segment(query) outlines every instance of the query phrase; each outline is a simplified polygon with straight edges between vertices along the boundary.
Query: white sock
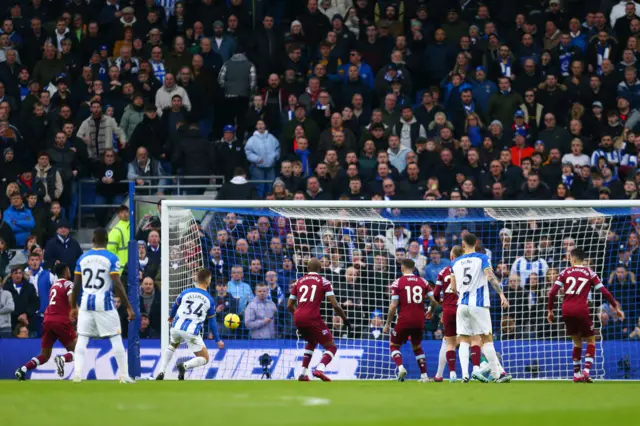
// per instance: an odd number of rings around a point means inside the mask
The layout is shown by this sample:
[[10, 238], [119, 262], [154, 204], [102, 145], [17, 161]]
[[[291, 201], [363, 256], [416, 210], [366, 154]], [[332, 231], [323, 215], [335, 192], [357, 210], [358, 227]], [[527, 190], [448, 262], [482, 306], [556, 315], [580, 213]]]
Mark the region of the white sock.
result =
[[83, 371], [84, 364], [86, 351], [89, 340], [87, 336], [78, 335], [75, 350], [75, 355], [74, 359], [75, 361], [74, 374], [74, 378], [84, 378]]
[[316, 370], [321, 371], [319, 372], [324, 372], [326, 367], [325, 364], [321, 363], [317, 365]]
[[484, 375], [486, 375], [489, 371], [490, 373], [491, 368], [488, 362], [484, 361], [486, 362], [481, 362], [479, 372]]
[[461, 366], [463, 378], [469, 378], [469, 371], [468, 366], [469, 368], [470, 345], [469, 343], [461, 342], [459, 347], [458, 354]]
[[304, 376], [308, 375], [308, 368], [302, 367], [301, 374], [302, 375], [306, 375]]
[[129, 374], [128, 369], [128, 362], [126, 352], [123, 345], [121, 335], [117, 335], [109, 338], [112, 346], [118, 367], [118, 373], [119, 377], [128, 377]]
[[500, 378], [501, 373], [501, 369], [496, 352], [494, 346], [493, 342], [488, 342], [483, 345], [482, 350], [491, 368], [491, 372], [494, 379]]
[[165, 374], [166, 372], [167, 367], [171, 361], [175, 353], [176, 349], [172, 346], [168, 346], [161, 361], [160, 368], [160, 373], [161, 373]]
[[443, 339], [440, 349], [439, 354], [438, 362], [438, 366], [436, 374], [436, 377], [440, 378], [443, 377], [444, 370], [447, 363], [446, 355], [447, 349], [447, 342]]
[[208, 362], [207, 361], [204, 357], [197, 356], [199, 357], [195, 357], [188, 361], [184, 363], [184, 367], [188, 370], [196, 368], [204, 365]]

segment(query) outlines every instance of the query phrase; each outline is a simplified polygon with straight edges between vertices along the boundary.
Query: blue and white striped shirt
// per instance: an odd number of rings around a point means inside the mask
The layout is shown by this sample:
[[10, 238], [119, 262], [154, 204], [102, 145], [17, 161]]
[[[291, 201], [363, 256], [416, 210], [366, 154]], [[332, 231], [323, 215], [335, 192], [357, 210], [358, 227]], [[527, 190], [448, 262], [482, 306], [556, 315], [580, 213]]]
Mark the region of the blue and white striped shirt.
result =
[[533, 273], [537, 274], [539, 278], [543, 278], [549, 268], [547, 262], [543, 259], [530, 260], [523, 256], [516, 259], [511, 269], [511, 275], [516, 275], [520, 277], [520, 286], [524, 289], [528, 281], [529, 276]]
[[490, 298], [487, 279], [484, 273], [484, 269], [491, 268], [491, 264], [488, 256], [483, 253], [467, 253], [455, 259], [451, 268], [455, 277], [456, 286], [458, 291], [458, 305], [465, 305], [479, 307], [490, 307]]
[[593, 152], [591, 159], [591, 167], [597, 167], [599, 158], [604, 157], [608, 164], [615, 164], [615, 167], [621, 163], [623, 155], [623, 151], [618, 149], [614, 149], [611, 151], [606, 151], [602, 149], [598, 149]]
[[112, 275], [120, 275], [120, 263], [118, 257], [113, 253], [105, 249], [93, 249], [83, 254], [78, 260], [75, 269], [75, 274], [82, 276], [82, 298], [80, 304], [80, 309], [88, 311], [109, 311], [115, 309], [113, 297], [113, 288]]
[[181, 330], [196, 335], [200, 335], [202, 331], [203, 325], [206, 320], [215, 316], [215, 302], [209, 293], [199, 288], [189, 288], [181, 293], [176, 300], [171, 311], [171, 316], [173, 319], [171, 327], [174, 330]]

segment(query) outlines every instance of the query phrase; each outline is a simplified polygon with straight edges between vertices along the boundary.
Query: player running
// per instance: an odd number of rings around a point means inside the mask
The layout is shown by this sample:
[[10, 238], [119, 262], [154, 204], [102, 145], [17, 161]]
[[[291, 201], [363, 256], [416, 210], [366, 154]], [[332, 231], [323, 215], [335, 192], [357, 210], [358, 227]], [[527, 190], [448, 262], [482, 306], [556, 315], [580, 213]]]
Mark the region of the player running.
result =
[[[621, 310], [618, 303], [602, 283], [598, 275], [587, 266], [585, 266], [586, 254], [582, 249], [576, 248], [570, 252], [570, 262], [571, 266], [563, 270], [559, 275], [549, 294], [548, 303], [548, 322], [553, 323], [555, 316], [553, 312], [555, 299], [560, 289], [564, 288], [564, 299], [562, 303], [562, 314], [567, 332], [572, 338], [574, 345], [572, 354], [574, 374], [573, 381], [591, 383], [590, 370], [594, 362], [596, 337], [594, 332], [594, 328], [588, 305], [588, 299], [591, 289], [599, 290], [620, 319], [624, 320], [624, 314]], [[587, 343], [584, 366], [581, 373], [581, 362], [582, 346], [585, 339]]]
[[54, 360], [59, 377], [64, 377], [64, 368], [65, 362], [73, 362], [77, 338], [73, 325], [70, 320], [70, 298], [74, 284], [70, 280], [71, 274], [68, 265], [61, 263], [57, 263], [54, 268], [54, 272], [58, 279], [50, 289], [49, 294], [49, 303], [44, 315], [40, 355], [33, 358], [15, 372], [16, 379], [20, 381], [26, 380], [26, 373], [44, 364], [50, 359], [54, 343], [59, 340], [68, 352], [63, 355], [56, 356]]
[[[135, 383], [128, 375], [128, 366], [126, 354], [121, 338], [120, 321], [113, 299], [114, 295], [120, 298], [128, 313], [129, 322], [134, 319], [134, 314], [120, 278], [120, 264], [117, 256], [106, 249], [108, 238], [107, 231], [103, 228], [97, 228], [93, 234], [93, 240], [94, 248], [85, 253], [78, 259], [75, 270], [75, 279], [71, 299], [71, 306], [70, 319], [78, 319], [78, 336], [75, 354], [75, 367], [73, 381], [77, 383], [82, 381], [86, 350], [90, 338], [108, 338], [112, 346], [118, 367], [120, 383]], [[78, 313], [78, 299], [82, 289], [82, 297]]]
[[336, 353], [337, 349], [330, 331], [321, 317], [320, 309], [322, 301], [326, 297], [336, 313], [342, 319], [345, 326], [350, 328], [351, 324], [335, 297], [331, 283], [319, 274], [321, 267], [320, 261], [316, 258], [311, 258], [307, 264], [308, 274], [297, 280], [292, 289], [286, 309], [294, 315], [294, 322], [299, 334], [306, 342], [302, 364], [302, 370], [298, 381], [310, 381], [308, 374], [309, 365], [315, 349], [318, 344], [323, 346], [325, 350], [320, 362], [312, 375], [326, 382], [332, 381], [324, 373], [326, 367], [331, 361]]
[[[468, 372], [470, 348], [473, 336], [479, 336], [483, 343], [482, 349], [491, 367], [492, 375], [497, 383], [507, 382], [511, 379], [501, 368], [493, 343], [492, 326], [489, 309], [490, 303], [488, 284], [490, 284], [500, 296], [502, 308], [508, 308], [509, 304], [496, 277], [487, 255], [483, 253], [476, 253], [476, 236], [469, 233], [462, 237], [463, 255], [455, 259], [452, 266], [451, 285], [453, 292], [457, 291], [459, 296], [456, 317], [456, 329], [460, 339], [459, 356], [462, 369], [463, 379], [465, 383], [469, 381], [469, 370]], [[486, 378], [477, 371], [472, 374], [474, 379], [485, 382]]]
[[190, 351], [194, 353], [195, 357], [186, 362], [177, 363], [178, 375], [178, 380], [184, 380], [186, 371], [208, 364], [209, 358], [209, 353], [203, 341], [201, 334], [205, 320], [209, 319], [209, 329], [217, 343], [219, 349], [224, 349], [224, 344], [219, 335], [216, 320], [216, 305], [208, 290], [212, 279], [212, 275], [209, 269], [203, 269], [198, 272], [196, 287], [184, 290], [178, 297], [172, 307], [169, 320], [171, 324], [170, 337], [170, 344], [166, 350], [161, 363], [160, 372], [155, 380], [164, 380], [166, 369], [174, 355], [176, 350], [182, 342], [186, 343]]
[[408, 372], [403, 364], [400, 348], [410, 337], [413, 350], [421, 375], [419, 382], [430, 382], [427, 372], [425, 355], [421, 345], [425, 318], [425, 299], [430, 289], [427, 283], [424, 279], [413, 274], [415, 263], [410, 259], [402, 259], [401, 264], [402, 276], [393, 282], [391, 286], [392, 299], [390, 304], [386, 323], [383, 330], [385, 334], [389, 332], [391, 323], [394, 318], [399, 306], [398, 318], [390, 339], [390, 347], [391, 355], [398, 369], [398, 381], [403, 382]]

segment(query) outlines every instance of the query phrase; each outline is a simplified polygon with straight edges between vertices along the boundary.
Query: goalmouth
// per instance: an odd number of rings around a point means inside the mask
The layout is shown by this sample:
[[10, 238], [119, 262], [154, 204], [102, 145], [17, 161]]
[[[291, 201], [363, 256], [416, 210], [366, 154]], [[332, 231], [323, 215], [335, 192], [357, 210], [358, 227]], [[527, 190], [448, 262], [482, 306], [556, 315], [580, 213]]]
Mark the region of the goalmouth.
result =
[[[418, 273], [434, 284], [433, 274], [446, 265], [450, 248], [468, 231], [477, 235], [481, 243], [478, 248], [488, 254], [512, 306], [505, 311], [492, 299], [492, 324], [503, 367], [517, 379], [566, 379], [572, 377], [571, 342], [564, 329], [559, 311], [554, 325], [546, 322], [546, 295], [557, 274], [568, 265], [568, 252], [578, 245], [589, 254], [589, 264], [600, 276], [627, 314], [626, 324], [615, 323], [599, 293], [590, 295], [590, 307], [598, 338], [594, 377], [612, 379], [640, 378], [640, 345], [628, 344], [630, 336], [621, 331], [638, 320], [640, 307], [627, 286], [616, 278], [624, 272], [638, 273], [633, 259], [626, 259], [624, 246], [631, 234], [640, 231], [640, 200], [585, 200], [585, 201], [212, 201], [212, 200], [162, 200], [161, 221], [162, 222], [161, 300], [162, 300], [162, 351], [169, 342], [169, 309], [181, 291], [194, 285], [194, 275], [202, 267], [215, 272], [210, 291], [219, 304], [217, 320], [226, 348], [220, 352], [212, 341], [206, 340], [210, 353], [210, 363], [193, 371], [190, 378], [259, 379], [268, 370], [273, 378], [288, 379], [298, 376], [303, 347], [285, 309], [290, 283], [306, 271], [305, 262], [311, 257], [321, 258], [324, 271], [355, 328], [348, 332], [326, 307], [323, 315], [339, 346], [335, 364], [329, 365], [328, 376], [339, 379], [392, 379], [396, 371], [388, 350], [388, 336], [380, 333], [390, 299], [389, 286], [398, 274], [397, 262], [407, 255], [417, 260]], [[254, 323], [253, 294], [237, 294], [236, 281], [246, 283], [253, 290], [259, 281], [268, 285], [273, 324], [266, 328]], [[425, 320], [428, 372], [433, 377], [442, 335], [438, 308], [435, 306]], [[239, 314], [242, 324], [236, 330], [223, 327], [224, 315]], [[224, 297], [224, 285], [241, 269], [243, 279], [234, 281]], [[183, 347], [173, 362], [192, 355]], [[409, 370], [409, 377], [418, 377], [417, 368]], [[312, 368], [319, 361], [319, 353], [314, 354]]]

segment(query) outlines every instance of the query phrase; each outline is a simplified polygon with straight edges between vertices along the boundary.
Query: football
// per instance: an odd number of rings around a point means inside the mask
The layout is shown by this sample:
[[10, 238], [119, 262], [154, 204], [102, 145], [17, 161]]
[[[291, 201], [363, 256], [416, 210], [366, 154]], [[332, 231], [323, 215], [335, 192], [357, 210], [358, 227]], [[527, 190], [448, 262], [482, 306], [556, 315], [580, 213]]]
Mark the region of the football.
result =
[[227, 328], [231, 329], [235, 329], [239, 327], [240, 323], [240, 319], [238, 315], [233, 313], [230, 313], [225, 316], [224, 321], [224, 326]]

